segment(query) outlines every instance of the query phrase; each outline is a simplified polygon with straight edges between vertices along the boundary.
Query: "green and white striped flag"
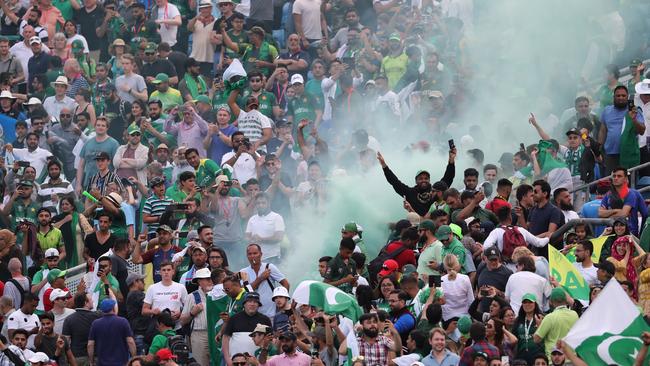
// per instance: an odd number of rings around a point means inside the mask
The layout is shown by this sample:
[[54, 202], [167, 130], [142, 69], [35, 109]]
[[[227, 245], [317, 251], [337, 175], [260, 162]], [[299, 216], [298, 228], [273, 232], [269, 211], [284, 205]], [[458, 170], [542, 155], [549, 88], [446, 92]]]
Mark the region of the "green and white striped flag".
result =
[[[650, 327], [644, 319], [639, 310], [629, 298], [617, 281], [614, 279], [609, 282], [572, 328], [564, 339], [566, 343], [576, 350], [577, 354], [590, 366], [609, 365], [629, 366], [633, 365], [636, 357], [642, 345], [641, 334], [645, 331], [650, 331]], [[643, 365], [650, 365], [650, 355], [644, 360]]]
[[293, 300], [301, 304], [308, 304], [316, 307], [322, 310], [327, 314], [339, 314], [348, 318], [355, 322], [357, 321], [362, 312], [357, 302], [356, 298], [335, 287], [325, 283], [317, 281], [306, 280], [300, 283], [295, 290], [293, 294]]

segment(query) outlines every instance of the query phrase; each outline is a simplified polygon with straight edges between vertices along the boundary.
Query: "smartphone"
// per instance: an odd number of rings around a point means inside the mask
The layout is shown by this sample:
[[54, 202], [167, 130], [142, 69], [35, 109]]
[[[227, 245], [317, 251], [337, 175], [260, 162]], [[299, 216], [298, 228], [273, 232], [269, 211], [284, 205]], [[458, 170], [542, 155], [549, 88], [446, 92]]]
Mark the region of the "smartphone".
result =
[[520, 143], [519, 148], [520, 146], [520, 151], [526, 151], [526, 149], [524, 143]]
[[30, 162], [26, 161], [18, 161], [17, 163], [19, 167], [28, 167], [30, 166]]
[[449, 148], [451, 150], [455, 148], [455, 144], [453, 139], [449, 139], [451, 140], [448, 140]]
[[175, 204], [173, 207], [174, 210], [187, 210], [189, 206], [187, 203], [177, 203], [179, 204]]
[[131, 186], [133, 185], [131, 181], [130, 181], [126, 178], [122, 178], [120, 179], [123, 186], [128, 187], [126, 186]]
[[488, 288], [481, 288], [480, 290], [480, 294], [483, 296], [488, 296], [490, 293]]
[[628, 102], [628, 110], [632, 111], [635, 107], [634, 101], [633, 99], [629, 99]]
[[501, 362], [503, 366], [505, 366], [509, 365], [509, 356], [501, 356]]
[[430, 275], [429, 278], [429, 287], [434, 287], [439, 288], [441, 285], [441, 276], [439, 275]]

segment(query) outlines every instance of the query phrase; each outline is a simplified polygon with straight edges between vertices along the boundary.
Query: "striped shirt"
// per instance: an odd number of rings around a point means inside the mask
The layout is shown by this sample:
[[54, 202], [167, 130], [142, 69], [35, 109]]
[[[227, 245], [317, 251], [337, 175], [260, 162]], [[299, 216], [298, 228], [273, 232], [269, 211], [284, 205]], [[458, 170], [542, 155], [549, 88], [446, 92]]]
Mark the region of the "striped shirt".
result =
[[357, 339], [359, 350], [359, 354], [364, 357], [367, 365], [387, 365], [389, 353], [394, 346], [393, 340], [386, 336], [380, 335], [375, 339], [377, 340], [373, 343], [366, 342], [362, 337], [357, 337]]
[[99, 189], [102, 196], [106, 195], [106, 191], [108, 183], [117, 183], [119, 190], [119, 192], [123, 192], [124, 188], [121, 182], [121, 178], [113, 171], [109, 170], [106, 175], [102, 176], [100, 171], [91, 177], [88, 185], [86, 189], [89, 193], [93, 187], [97, 187]]
[[[166, 197], [160, 198], [153, 193], [145, 202], [141, 213], [159, 217], [166, 211], [167, 206], [171, 205], [175, 203], [175, 201]], [[158, 221], [153, 223], [148, 223], [147, 225], [149, 234], [155, 233], [160, 224]]]
[[41, 185], [37, 192], [37, 201], [41, 203], [43, 207], [55, 207], [56, 203], [52, 201], [52, 195], [56, 194], [58, 197], [60, 199], [65, 196], [73, 194], [73, 187], [68, 181], [62, 180], [57, 183], [53, 183], [49, 180]]

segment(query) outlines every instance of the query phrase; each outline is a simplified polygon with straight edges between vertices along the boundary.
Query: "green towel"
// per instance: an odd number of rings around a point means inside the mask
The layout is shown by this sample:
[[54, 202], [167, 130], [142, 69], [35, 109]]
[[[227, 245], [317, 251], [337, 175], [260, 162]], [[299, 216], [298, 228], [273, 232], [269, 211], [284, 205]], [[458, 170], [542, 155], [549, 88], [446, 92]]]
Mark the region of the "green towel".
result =
[[640, 152], [638, 140], [638, 136], [635, 125], [630, 116], [626, 113], [625, 118], [625, 124], [620, 139], [620, 158], [619, 162], [621, 166], [628, 169], [640, 164]]

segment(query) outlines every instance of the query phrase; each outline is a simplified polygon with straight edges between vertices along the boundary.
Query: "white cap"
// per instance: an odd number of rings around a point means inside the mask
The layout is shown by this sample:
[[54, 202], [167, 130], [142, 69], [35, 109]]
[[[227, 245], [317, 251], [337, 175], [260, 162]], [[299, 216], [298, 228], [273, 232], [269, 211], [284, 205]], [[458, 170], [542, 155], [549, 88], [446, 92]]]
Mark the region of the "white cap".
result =
[[52, 290], [49, 297], [50, 301], [53, 301], [57, 299], [58, 298], [64, 298], [68, 297], [69, 293], [69, 291], [65, 291], [61, 289], [56, 288]]
[[639, 95], [646, 94], [650, 94], [650, 79], [645, 79], [640, 82], [635, 84], [635, 90], [636, 94], [641, 94]]
[[59, 257], [60, 255], [59, 251], [55, 248], [50, 248], [45, 251], [45, 258], [55, 257]]
[[304, 80], [301, 74], [295, 74], [291, 77], [290, 82], [291, 86], [292, 85], [296, 83], [299, 83], [304, 84]]
[[16, 97], [14, 97], [10, 91], [4, 90], [0, 92], [0, 99], [16, 99]]
[[208, 7], [212, 7], [212, 4], [210, 0], [201, 0], [199, 4], [199, 9], [201, 8]]
[[41, 352], [36, 352], [27, 360], [32, 363], [44, 362], [48, 362], [50, 361], [48, 356], [45, 353]]
[[283, 297], [290, 298], [289, 294], [286, 288], [282, 286], [278, 286], [273, 290], [272, 299], [273, 300], [277, 297]]
[[29, 43], [31, 45], [36, 43], [41, 44], [42, 42], [39, 36], [34, 36], [30, 38]]
[[41, 105], [42, 103], [40, 99], [35, 97], [31, 97], [28, 101], [28, 102], [23, 104], [23, 105], [30, 106], [37, 105]]

